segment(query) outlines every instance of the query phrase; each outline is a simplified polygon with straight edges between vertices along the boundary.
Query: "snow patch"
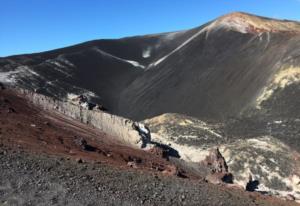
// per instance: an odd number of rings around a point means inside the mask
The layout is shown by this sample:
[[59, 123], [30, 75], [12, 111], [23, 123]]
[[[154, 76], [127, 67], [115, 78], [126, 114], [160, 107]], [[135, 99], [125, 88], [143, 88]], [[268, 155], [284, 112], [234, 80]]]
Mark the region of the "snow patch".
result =
[[[202, 29], [195, 34], [193, 35], [189, 38], [176, 48], [168, 54], [154, 62], [149, 65], [149, 67], [157, 66], [158, 65], [170, 56], [181, 49], [182, 48], [193, 40], [201, 34], [206, 31], [206, 28], [205, 28], [203, 29]], [[175, 34], [171, 33], [172, 34], [167, 34], [172, 36], [167, 38], [169, 38], [173, 37]]]
[[131, 64], [136, 67], [139, 67], [143, 69], [145, 68], [145, 66], [140, 64], [140, 63], [135, 61], [129, 60], [125, 60], [125, 59], [123, 60]]
[[136, 61], [124, 59], [113, 55], [101, 50], [97, 48], [94, 48], [94, 50], [102, 54], [103, 55], [107, 56], [111, 58], [116, 59], [120, 61], [126, 62], [134, 66], [135, 67], [141, 68], [144, 69], [145, 67], [145, 66]]

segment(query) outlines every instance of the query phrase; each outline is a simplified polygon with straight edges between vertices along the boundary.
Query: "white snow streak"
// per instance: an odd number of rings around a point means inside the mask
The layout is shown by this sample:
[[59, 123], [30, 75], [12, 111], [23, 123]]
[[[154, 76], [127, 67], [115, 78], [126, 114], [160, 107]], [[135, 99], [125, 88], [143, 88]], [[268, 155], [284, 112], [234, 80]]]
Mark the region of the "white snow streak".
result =
[[162, 62], [170, 56], [182, 48], [189, 43], [198, 36], [205, 31], [205, 27], [204, 29], [202, 29], [195, 34], [190, 37], [190, 38], [185, 41], [180, 45], [168, 54], [161, 58], [155, 62], [150, 64], [150, 68], [152, 66], [156, 66]]
[[97, 48], [94, 48], [94, 50], [102, 54], [103, 55], [108, 56], [108, 57], [116, 59], [120, 61], [126, 62], [136, 67], [138, 67], [144, 69], [145, 67], [146, 66], [142, 65], [138, 62], [131, 60], [124, 59], [113, 55], [101, 50]]
[[145, 66], [140, 64], [140, 63], [135, 61], [129, 60], [123, 60], [131, 64], [136, 67], [139, 67], [143, 69], [145, 68]]

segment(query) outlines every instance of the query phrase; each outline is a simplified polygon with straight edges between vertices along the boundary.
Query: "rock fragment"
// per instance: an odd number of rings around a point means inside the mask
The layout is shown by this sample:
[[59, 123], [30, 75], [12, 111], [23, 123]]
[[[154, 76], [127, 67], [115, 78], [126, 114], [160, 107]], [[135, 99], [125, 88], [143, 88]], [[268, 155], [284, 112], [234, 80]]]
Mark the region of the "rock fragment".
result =
[[296, 199], [293, 195], [289, 194], [285, 197], [286, 200], [291, 201], [295, 201]]
[[202, 163], [203, 165], [207, 167], [209, 173], [206, 177], [206, 180], [214, 184], [218, 184], [227, 183], [232, 184], [233, 182], [233, 176], [232, 174], [228, 172], [228, 167], [224, 158], [220, 152], [218, 148], [214, 149], [212, 149], [209, 154]]
[[249, 180], [247, 184], [246, 183], [246, 187], [245, 190], [247, 191], [254, 192], [257, 188], [258, 190], [259, 181], [257, 180], [253, 180], [252, 175], [249, 175]]
[[75, 138], [74, 143], [78, 146], [83, 150], [87, 150], [88, 145], [86, 140], [85, 139], [80, 137], [81, 138]]

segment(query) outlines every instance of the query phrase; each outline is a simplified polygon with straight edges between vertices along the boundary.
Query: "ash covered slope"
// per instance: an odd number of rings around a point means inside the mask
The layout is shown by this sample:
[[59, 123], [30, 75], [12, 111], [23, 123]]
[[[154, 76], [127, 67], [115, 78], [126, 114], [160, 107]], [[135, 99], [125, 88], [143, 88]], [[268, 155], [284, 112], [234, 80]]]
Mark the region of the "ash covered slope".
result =
[[[279, 115], [300, 115], [294, 112], [300, 110], [299, 105], [294, 96], [299, 94], [299, 83], [300, 47], [300, 24], [296, 22], [274, 20], [242, 13], [233, 13], [219, 18], [200, 27], [184, 31], [127, 38], [116, 40], [97, 40], [66, 48], [37, 54], [13, 56], [0, 59], [0, 81], [9, 81], [26, 88], [35, 89], [45, 94], [62, 98], [66, 97], [68, 93], [86, 94], [99, 103], [103, 104], [110, 112], [137, 120], [144, 119], [165, 113], [179, 113], [201, 118], [223, 119], [229, 116], [237, 116], [246, 111], [256, 111]], [[287, 107], [285, 112], [277, 108]]]
[[[250, 108], [257, 108], [262, 109], [262, 105], [266, 105], [266, 101], [273, 97], [275, 93], [283, 90], [294, 83], [299, 82], [300, 62], [300, 24], [295, 22], [273, 20], [241, 13], [233, 13], [222, 17], [201, 28], [191, 37], [170, 53], [154, 63], [153, 67], [132, 83], [123, 93], [123, 99], [120, 111], [125, 112], [123, 115], [138, 119], [155, 116], [166, 112], [186, 114], [196, 117], [221, 118], [228, 116], [235, 116]], [[290, 94], [284, 96], [285, 101], [280, 106], [287, 106], [291, 108], [290, 115], [297, 110], [297, 100]], [[291, 91], [299, 93], [299, 85]], [[266, 109], [271, 110], [274, 104], [270, 103]]]
[[184, 32], [177, 32], [127, 38], [115, 40], [99, 40], [88, 42], [73, 46], [46, 52], [33, 54], [29, 54], [0, 58], [0, 82], [11, 83], [23, 88], [34, 90], [44, 94], [62, 99], [73, 93], [78, 94], [84, 94], [90, 97], [95, 101], [104, 105], [111, 112], [118, 113], [116, 106], [118, 102], [119, 95], [130, 83], [144, 72], [148, 64], [153, 61], [168, 53], [180, 44], [188, 37], [193, 34], [194, 30]]

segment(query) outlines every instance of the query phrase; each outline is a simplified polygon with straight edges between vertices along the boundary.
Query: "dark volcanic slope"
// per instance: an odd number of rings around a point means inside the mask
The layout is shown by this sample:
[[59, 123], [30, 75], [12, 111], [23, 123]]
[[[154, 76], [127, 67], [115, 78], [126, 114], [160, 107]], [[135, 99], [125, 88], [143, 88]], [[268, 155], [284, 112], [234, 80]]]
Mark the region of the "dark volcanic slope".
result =
[[168, 53], [195, 32], [193, 30], [185, 33], [170, 33], [137, 37], [127, 38], [116, 40], [101, 40], [93, 41], [61, 49], [36, 54], [22, 55], [4, 58], [0, 58], [0, 81], [7, 82], [11, 82], [23, 87], [30, 89], [35, 89], [42, 93], [52, 96], [62, 98], [66, 97], [68, 93], [74, 93], [78, 94], [85, 93], [104, 105], [112, 112], [118, 113], [117, 105], [120, 94], [132, 81], [140, 76], [144, 71], [147, 65], [154, 60]]
[[43, 93], [63, 98], [69, 93], [86, 93], [109, 109], [113, 113], [139, 120], [169, 112], [186, 114], [197, 117], [222, 119], [231, 116], [237, 116], [246, 111], [257, 111], [273, 115], [274, 111], [278, 116], [278, 106], [285, 109], [284, 113], [299, 117], [299, 104], [295, 103], [295, 94], [299, 93], [300, 69], [300, 24], [296, 22], [274, 20], [241, 13], [234, 13], [222, 17], [205, 25], [191, 30], [161, 34], [127, 38], [116, 40], [103, 40], [93, 41], [66, 48], [37, 54], [14, 56], [0, 59], [0, 81], [14, 82], [20, 86], [37, 90]]
[[[299, 33], [293, 33], [265, 31], [261, 33], [246, 31], [242, 22], [238, 22], [237, 29], [235, 24], [228, 26], [232, 22], [226, 18], [220, 24], [218, 20], [207, 27], [202, 28], [182, 47], [168, 56], [154, 68], [145, 73], [139, 78], [134, 81], [123, 93], [124, 100], [120, 106], [124, 115], [139, 119], [156, 115], [167, 112], [181, 113], [199, 117], [213, 117], [222, 118], [225, 116], [238, 114], [250, 106], [256, 107], [257, 102], [256, 100], [263, 88], [271, 81], [276, 73], [290, 67], [300, 65], [300, 60], [299, 56], [300, 48], [300, 37]], [[290, 102], [295, 102], [295, 95], [290, 95], [284, 98], [290, 99]], [[239, 21], [238, 16], [228, 16], [233, 18], [233, 21]], [[294, 69], [299, 78], [300, 67]], [[279, 105], [283, 107], [290, 104]], [[293, 112], [298, 111], [294, 108]], [[244, 18], [252, 18], [248, 16]]]

